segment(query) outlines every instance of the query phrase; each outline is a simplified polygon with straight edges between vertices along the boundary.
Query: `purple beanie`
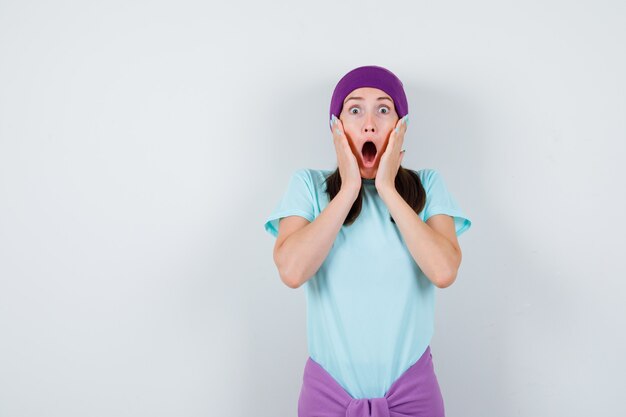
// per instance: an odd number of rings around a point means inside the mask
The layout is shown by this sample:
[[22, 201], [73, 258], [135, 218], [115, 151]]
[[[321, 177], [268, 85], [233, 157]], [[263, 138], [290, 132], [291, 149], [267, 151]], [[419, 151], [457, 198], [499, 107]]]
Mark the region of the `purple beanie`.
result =
[[343, 101], [349, 93], [358, 88], [365, 87], [370, 87], [377, 88], [384, 91], [392, 98], [397, 114], [401, 118], [408, 114], [408, 104], [402, 83], [398, 77], [390, 71], [380, 66], [362, 66], [352, 70], [342, 77], [336, 86], [332, 94], [329, 119], [333, 114], [338, 118], [343, 108]]

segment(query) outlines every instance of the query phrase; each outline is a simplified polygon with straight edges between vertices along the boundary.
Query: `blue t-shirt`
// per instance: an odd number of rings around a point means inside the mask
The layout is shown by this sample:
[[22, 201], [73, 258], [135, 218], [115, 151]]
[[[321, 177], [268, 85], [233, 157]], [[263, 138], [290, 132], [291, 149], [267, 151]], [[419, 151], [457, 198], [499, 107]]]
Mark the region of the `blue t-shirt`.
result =
[[[435, 286], [423, 273], [409, 252], [397, 226], [391, 222], [389, 210], [375, 188], [374, 179], [364, 179], [362, 212], [352, 225], [341, 227], [328, 255], [316, 273], [304, 283], [307, 306], [307, 343], [310, 357], [317, 362], [354, 398], [374, 398], [383, 397], [396, 379], [420, 358], [430, 343], [433, 334]], [[334, 171], [328, 170], [298, 169], [292, 175], [285, 193], [264, 224], [265, 230], [277, 237], [279, 218], [295, 215], [301, 216], [312, 222], [329, 203], [323, 180]], [[426, 192], [426, 204], [419, 216], [424, 221], [436, 214], [453, 215], [457, 237], [472, 225], [448, 190], [440, 174], [435, 169], [422, 169], [417, 172]]]

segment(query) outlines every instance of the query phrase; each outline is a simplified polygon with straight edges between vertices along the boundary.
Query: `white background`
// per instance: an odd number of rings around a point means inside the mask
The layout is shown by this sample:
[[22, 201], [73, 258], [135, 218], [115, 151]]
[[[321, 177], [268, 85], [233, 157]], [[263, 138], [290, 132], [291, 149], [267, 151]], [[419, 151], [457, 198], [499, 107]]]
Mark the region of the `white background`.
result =
[[622, 1], [544, 1], [490, 1], [303, 2], [23, 1], [0, 1], [0, 416], [294, 416], [306, 357], [305, 292], [282, 284], [272, 260], [273, 238], [262, 229], [265, 219], [285, 190], [289, 176], [297, 168], [332, 169], [337, 165], [327, 121], [331, 92], [341, 75], [362, 64], [388, 67], [403, 80], [409, 102], [410, 125], [405, 138], [405, 168], [437, 168], [474, 225], [459, 238], [464, 258], [455, 285], [437, 291], [436, 331], [431, 347], [448, 417], [622, 416], [626, 366], [624, 251], [626, 100], [626, 7]]

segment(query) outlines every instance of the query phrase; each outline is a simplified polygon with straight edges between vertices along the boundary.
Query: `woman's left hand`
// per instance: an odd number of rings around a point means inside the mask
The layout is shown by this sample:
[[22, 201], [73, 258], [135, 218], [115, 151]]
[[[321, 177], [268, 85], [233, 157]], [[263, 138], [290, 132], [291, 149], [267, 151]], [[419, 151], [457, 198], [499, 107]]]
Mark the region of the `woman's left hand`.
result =
[[388, 189], [395, 189], [395, 179], [405, 153], [402, 149], [404, 137], [407, 127], [408, 114], [397, 122], [396, 126], [392, 131], [386, 149], [381, 158], [377, 171], [375, 181], [375, 186], [379, 193]]

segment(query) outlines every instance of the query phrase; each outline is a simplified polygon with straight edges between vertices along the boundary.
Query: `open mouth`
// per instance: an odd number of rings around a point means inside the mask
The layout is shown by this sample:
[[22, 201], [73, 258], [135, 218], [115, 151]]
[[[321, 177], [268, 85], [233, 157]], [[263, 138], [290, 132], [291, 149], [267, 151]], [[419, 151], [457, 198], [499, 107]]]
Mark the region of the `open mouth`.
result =
[[363, 145], [361, 152], [362, 154], [364, 164], [368, 167], [373, 166], [377, 152], [375, 144], [371, 141], [366, 141]]

